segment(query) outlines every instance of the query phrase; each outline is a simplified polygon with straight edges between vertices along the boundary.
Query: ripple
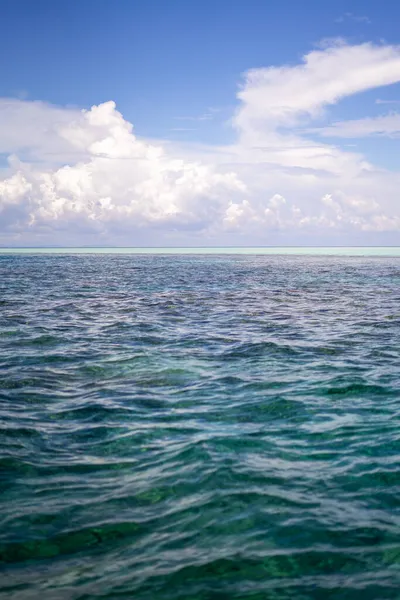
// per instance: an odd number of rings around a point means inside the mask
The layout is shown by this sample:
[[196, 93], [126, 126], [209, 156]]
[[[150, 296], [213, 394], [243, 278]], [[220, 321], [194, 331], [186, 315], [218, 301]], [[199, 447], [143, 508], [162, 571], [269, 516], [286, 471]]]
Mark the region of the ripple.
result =
[[77, 600], [131, 598], [142, 600], [309, 599], [398, 599], [400, 567], [400, 478], [399, 259], [279, 256], [154, 256], [153, 255], [3, 256], [0, 262], [0, 564], [0, 598], [20, 600]]

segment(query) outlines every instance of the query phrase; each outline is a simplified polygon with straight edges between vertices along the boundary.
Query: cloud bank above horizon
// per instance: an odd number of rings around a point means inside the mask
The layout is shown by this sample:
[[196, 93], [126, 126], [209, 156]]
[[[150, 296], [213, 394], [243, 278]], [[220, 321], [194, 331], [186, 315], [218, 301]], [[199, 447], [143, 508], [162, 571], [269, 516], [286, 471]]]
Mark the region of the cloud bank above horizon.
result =
[[90, 244], [151, 245], [206, 245], [220, 242], [269, 244], [279, 239], [296, 244], [298, 240], [342, 240], [345, 245], [372, 233], [400, 235], [400, 211], [399, 206], [400, 172], [374, 166], [363, 154], [332, 143], [323, 143], [322, 139], [396, 138], [400, 132], [400, 114], [393, 112], [372, 116], [361, 115], [359, 119], [331, 120], [331, 108], [351, 96], [400, 82], [400, 46], [365, 44], [352, 45], [339, 41], [326, 42], [303, 57], [298, 64], [252, 69], [245, 73], [237, 95], [238, 106], [230, 122], [236, 133], [235, 143], [224, 146], [179, 145], [168, 141], [156, 142], [139, 138], [111, 100], [87, 110], [54, 106], [41, 102], [6, 98], [0, 99], [0, 153], [7, 158], [0, 182], [0, 243], [4, 245]]

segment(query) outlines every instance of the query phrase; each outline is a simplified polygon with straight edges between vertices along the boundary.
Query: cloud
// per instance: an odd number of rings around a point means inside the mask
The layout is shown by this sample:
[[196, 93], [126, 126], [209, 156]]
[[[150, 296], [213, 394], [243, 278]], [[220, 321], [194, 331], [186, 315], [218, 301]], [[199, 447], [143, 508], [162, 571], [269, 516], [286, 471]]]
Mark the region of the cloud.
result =
[[[125, 121], [112, 102], [108, 102], [91, 109], [70, 115], [70, 120], [58, 121], [57, 134], [61, 142], [85, 158], [73, 164], [51, 169], [35, 168], [31, 165], [22, 163], [15, 165], [13, 174], [0, 183], [0, 209], [3, 223], [10, 223], [10, 228], [16, 231], [34, 227], [39, 230], [48, 227], [82, 226], [100, 231], [107, 227], [119, 229], [162, 226], [203, 229], [222, 216], [228, 205], [228, 199], [244, 193], [246, 188], [235, 173], [216, 173], [210, 166], [175, 158], [167, 154], [163, 148], [138, 140], [133, 133], [131, 124]], [[13, 224], [10, 215], [18, 217]], [[54, 116], [51, 108], [50, 119]], [[14, 210], [18, 205], [18, 215]]]
[[47, 160], [57, 161], [60, 157], [64, 159], [66, 154], [73, 159], [72, 152], [76, 155], [76, 151], [70, 147], [69, 143], [60, 135], [61, 129], [80, 117], [80, 113], [78, 109], [54, 106], [40, 101], [27, 101], [11, 98], [0, 98], [0, 153], [17, 153], [28, 160], [40, 161]]
[[197, 116], [179, 116], [173, 117], [177, 120], [196, 121], [205, 121], [212, 120], [214, 116], [213, 112], [216, 112], [210, 110], [210, 111]]
[[371, 24], [372, 22], [370, 18], [364, 15], [356, 15], [350, 12], [345, 12], [342, 16], [337, 18], [334, 22], [341, 23], [347, 20], [350, 20], [358, 23]]
[[324, 116], [328, 107], [337, 103], [342, 99], [378, 87], [400, 81], [400, 47], [365, 44], [353, 46], [339, 42], [323, 49], [315, 50], [304, 56], [301, 63], [297, 65], [254, 69], [247, 72], [238, 95], [240, 104], [232, 122], [239, 135], [237, 150], [244, 161], [290, 169], [299, 169], [306, 175], [305, 171], [321, 180], [328, 174], [353, 178], [374, 168], [361, 155], [310, 139], [306, 131], [302, 135], [298, 128]]
[[368, 118], [336, 122], [327, 127], [311, 130], [319, 135], [327, 137], [354, 138], [359, 138], [371, 136], [400, 137], [400, 114], [394, 113], [392, 114], [384, 115], [373, 118]]
[[169, 131], [180, 132], [196, 131], [196, 129], [194, 128], [187, 128], [180, 127], [176, 128], [170, 128]]
[[376, 99], [375, 102], [377, 104], [400, 104], [400, 100], [390, 100], [380, 99]]
[[400, 174], [377, 169], [362, 154], [319, 141], [322, 134], [348, 137], [397, 132], [397, 115], [338, 122], [318, 129], [312, 128], [314, 121], [327, 117], [331, 108], [346, 97], [400, 81], [400, 47], [374, 44], [348, 45], [342, 42], [332, 43], [306, 54], [298, 64], [249, 70], [244, 76], [238, 95], [238, 107], [231, 120], [238, 139], [229, 146], [201, 146], [193, 143], [153, 142], [139, 138], [111, 101], [86, 110], [57, 107], [43, 103], [6, 99], [0, 100], [0, 126], [3, 132], [0, 151], [9, 155], [6, 171], [0, 183], [0, 241], [7, 244], [25, 241], [68, 244], [93, 240], [123, 245], [141, 243], [222, 243], [269, 243], [274, 240], [290, 242], [321, 239], [326, 243], [336, 235], [345, 243], [354, 240], [355, 233], [400, 231], [398, 200]]
[[253, 69], [247, 72], [243, 86], [238, 95], [242, 103], [235, 117], [234, 122], [239, 131], [248, 133], [268, 130], [296, 125], [303, 120], [320, 116], [325, 107], [336, 103], [346, 97], [378, 87], [395, 83], [400, 81], [400, 46], [378, 46], [367, 43], [354, 46], [339, 44], [320, 50], [315, 50], [304, 56], [301, 65]]
[[[240, 104], [233, 120], [239, 138], [236, 148], [238, 165], [236, 169], [246, 182], [253, 181], [253, 197], [259, 197], [263, 190], [274, 188], [288, 200], [279, 219], [280, 227], [294, 230], [304, 227], [369, 230], [374, 228], [392, 227], [399, 221], [392, 217], [386, 221], [378, 215], [398, 213], [396, 186], [399, 182], [399, 175], [385, 172], [376, 168], [361, 154], [311, 139], [311, 133], [339, 132], [339, 126], [315, 131], [302, 127], [327, 115], [327, 109], [346, 97], [400, 81], [400, 47], [375, 45], [369, 43], [352, 46], [339, 41], [305, 55], [300, 64], [256, 69], [247, 72], [238, 95]], [[340, 123], [342, 134], [351, 130], [365, 131], [397, 131], [397, 115], [379, 122], [371, 119], [361, 123]], [[321, 200], [328, 192], [342, 207], [339, 212], [331, 212]], [[246, 176], [242, 175], [241, 163], [246, 163]]]

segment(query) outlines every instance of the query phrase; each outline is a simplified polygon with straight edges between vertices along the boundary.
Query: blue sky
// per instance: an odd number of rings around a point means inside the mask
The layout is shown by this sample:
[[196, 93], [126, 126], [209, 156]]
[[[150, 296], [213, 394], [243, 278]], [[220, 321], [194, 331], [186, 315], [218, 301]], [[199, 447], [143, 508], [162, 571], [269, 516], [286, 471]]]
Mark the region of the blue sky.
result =
[[[175, 122], [177, 117], [203, 115], [211, 107], [218, 108], [226, 118], [235, 107], [235, 95], [242, 73], [251, 68], [295, 62], [323, 38], [344, 37], [354, 43], [384, 40], [388, 43], [399, 43], [400, 4], [394, 1], [386, 2], [384, 10], [377, 1], [349, 2], [238, 0], [204, 0], [200, 2], [183, 0], [120, 0], [113, 2], [109, 0], [60, 2], [52, 0], [3, 0], [0, 24], [0, 54], [3, 58], [0, 96], [19, 96], [61, 105], [89, 106], [113, 99], [126, 119], [131, 121], [140, 135], [158, 137], [183, 124]], [[228, 138], [230, 132], [202, 122], [198, 127], [196, 136], [219, 142]], [[358, 116], [359, 99], [349, 98], [339, 113], [342, 119]], [[398, 96], [398, 90], [389, 88], [383, 91], [388, 99]]]
[[[108, 1], [1, 0], [0, 5], [0, 100], [0, 125], [3, 131], [3, 184], [0, 201], [0, 244], [80, 243], [165, 244], [319, 243], [323, 239], [335, 243], [400, 243], [397, 193], [400, 168], [399, 148], [400, 74], [398, 70], [400, 4], [393, 2], [241, 1]], [[289, 100], [298, 93], [297, 79], [308, 56], [321, 57], [337, 85], [337, 93], [329, 96], [330, 79], [325, 77], [320, 99], [281, 115], [279, 85], [287, 90]], [[123, 157], [108, 154], [108, 175], [99, 176], [99, 161], [105, 161], [110, 135], [130, 146]], [[301, 83], [301, 90], [317, 85], [324, 73], [324, 65]], [[274, 81], [260, 85], [251, 80], [251, 70], [268, 79], [267, 69], [275, 67]], [[111, 101], [101, 113], [102, 124], [85, 111]], [[131, 180], [121, 161], [130, 160], [138, 178]], [[88, 146], [102, 136], [101, 157]], [[125, 177], [128, 196], [111, 183]], [[153, 147], [162, 148], [163, 159], [149, 159]], [[313, 155], [329, 155], [331, 163], [312, 161]], [[133, 123], [136, 151], [126, 130]], [[364, 82], [355, 87], [350, 83], [365, 71]], [[286, 158], [296, 150], [309, 161]], [[277, 157], [286, 148], [283, 162]], [[15, 201], [17, 187], [22, 198]]]

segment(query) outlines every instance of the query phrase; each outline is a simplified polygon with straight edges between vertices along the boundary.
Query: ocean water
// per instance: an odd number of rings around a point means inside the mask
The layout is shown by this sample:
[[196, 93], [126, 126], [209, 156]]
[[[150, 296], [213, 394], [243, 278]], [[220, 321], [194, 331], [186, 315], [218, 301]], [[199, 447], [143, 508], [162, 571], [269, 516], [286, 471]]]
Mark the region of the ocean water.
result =
[[323, 247], [319, 246], [311, 247], [279, 247], [275, 246], [253, 247], [239, 247], [115, 247], [56, 247], [18, 248], [0, 247], [0, 254], [100, 254], [124, 254], [177, 255], [290, 255], [344, 256], [383, 256], [400, 257], [400, 247], [392, 246], [378, 247], [380, 246], [369, 247], [351, 246], [353, 247], [337, 246]]
[[396, 599], [400, 598], [400, 260], [397, 256], [207, 255], [4, 253], [0, 257], [0, 596], [1, 600], [52, 600], [127, 599], [143, 600]]

